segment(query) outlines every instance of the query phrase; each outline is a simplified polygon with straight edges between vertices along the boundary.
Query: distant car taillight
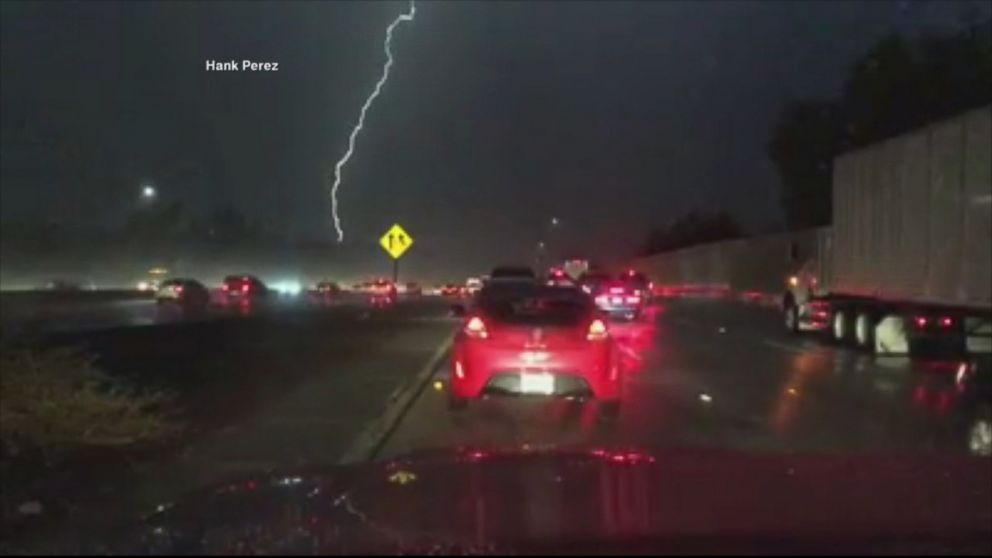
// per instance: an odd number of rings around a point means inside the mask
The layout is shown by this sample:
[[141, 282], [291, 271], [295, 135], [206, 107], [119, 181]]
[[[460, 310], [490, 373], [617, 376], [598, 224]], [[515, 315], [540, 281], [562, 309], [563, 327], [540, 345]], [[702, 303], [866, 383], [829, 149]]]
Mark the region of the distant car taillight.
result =
[[244, 293], [248, 293], [250, 289], [250, 284], [246, 283], [244, 283], [241, 287], [241, 291]]
[[612, 294], [623, 294], [624, 292], [624, 288], [622, 287], [611, 287], [608, 291]]
[[917, 329], [922, 329], [926, 328], [929, 322], [928, 318], [925, 316], [917, 316], [912, 320]]
[[606, 325], [601, 319], [594, 319], [589, 326], [587, 334], [587, 339], [590, 341], [599, 341], [607, 339], [608, 335], [608, 330]]
[[224, 291], [228, 291], [229, 287], [228, 284], [224, 283], [223, 285], [222, 283], [222, 290]]
[[625, 300], [627, 304], [639, 304], [641, 300], [639, 296], [627, 296]]
[[489, 336], [488, 331], [482, 319], [477, 316], [473, 316], [465, 325], [464, 330], [468, 336], [479, 339], [487, 339]]
[[953, 318], [949, 316], [943, 316], [939, 322], [941, 327], [946, 328], [951, 328], [954, 324]]

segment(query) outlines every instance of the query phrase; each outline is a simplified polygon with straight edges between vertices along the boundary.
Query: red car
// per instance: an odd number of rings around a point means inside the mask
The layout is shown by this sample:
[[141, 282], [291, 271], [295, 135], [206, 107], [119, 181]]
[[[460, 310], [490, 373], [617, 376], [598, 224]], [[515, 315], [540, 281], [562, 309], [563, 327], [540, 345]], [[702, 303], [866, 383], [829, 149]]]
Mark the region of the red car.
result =
[[269, 292], [267, 287], [261, 280], [254, 276], [250, 275], [228, 275], [224, 280], [221, 286], [224, 301], [228, 303], [253, 301], [267, 297]]
[[481, 291], [471, 309], [459, 309], [465, 320], [456, 336], [451, 360], [449, 401], [453, 409], [462, 409], [470, 399], [492, 394], [593, 397], [601, 401], [600, 410], [606, 415], [617, 415], [621, 396], [621, 368], [615, 344], [604, 321], [589, 297], [575, 287], [556, 287], [530, 283], [489, 285]]
[[372, 306], [383, 306], [392, 304], [396, 302], [398, 293], [396, 285], [392, 281], [385, 279], [376, 279], [368, 285], [368, 292]]
[[440, 292], [442, 296], [449, 297], [459, 297], [463, 296], [465, 290], [462, 286], [450, 283], [442, 286]]

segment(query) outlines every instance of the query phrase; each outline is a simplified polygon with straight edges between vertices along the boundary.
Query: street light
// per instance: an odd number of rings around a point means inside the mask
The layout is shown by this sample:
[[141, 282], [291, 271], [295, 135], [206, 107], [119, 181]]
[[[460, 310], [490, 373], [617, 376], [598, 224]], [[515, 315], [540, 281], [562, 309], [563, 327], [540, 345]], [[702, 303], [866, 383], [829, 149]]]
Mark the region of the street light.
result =
[[554, 227], [558, 226], [560, 222], [558, 218], [556, 217], [552, 217], [551, 220], [551, 226]]
[[141, 190], [141, 198], [145, 200], [150, 200], [154, 199], [157, 195], [157, 191], [154, 187], [149, 185], [144, 185]]

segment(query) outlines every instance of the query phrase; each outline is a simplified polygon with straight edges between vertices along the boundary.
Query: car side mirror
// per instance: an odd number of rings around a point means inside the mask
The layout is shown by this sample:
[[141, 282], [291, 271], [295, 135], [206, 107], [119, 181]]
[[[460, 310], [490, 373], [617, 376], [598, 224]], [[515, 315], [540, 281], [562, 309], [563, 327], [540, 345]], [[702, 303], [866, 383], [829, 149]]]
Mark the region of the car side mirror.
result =
[[464, 305], [460, 304], [453, 304], [451, 307], [451, 314], [456, 317], [464, 317], [466, 314], [466, 309]]

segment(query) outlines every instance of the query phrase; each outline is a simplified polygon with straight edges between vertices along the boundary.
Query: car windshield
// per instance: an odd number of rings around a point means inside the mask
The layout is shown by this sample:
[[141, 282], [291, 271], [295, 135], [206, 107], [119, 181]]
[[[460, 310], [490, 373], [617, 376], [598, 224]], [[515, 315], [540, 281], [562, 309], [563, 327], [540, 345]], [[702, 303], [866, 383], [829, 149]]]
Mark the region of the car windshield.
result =
[[597, 272], [598, 273], [586, 273], [581, 276], [580, 281], [582, 284], [591, 285], [600, 285], [609, 282], [613, 279], [609, 274]]
[[0, 1], [0, 554], [119, 554], [141, 543], [138, 553], [366, 554], [813, 553], [992, 553], [992, 0], [437, 1], [45, 1]]
[[573, 326], [586, 318], [591, 310], [589, 299], [575, 289], [546, 287], [535, 285], [502, 285], [488, 288], [481, 293], [477, 302], [479, 310], [485, 315], [502, 324], [515, 325]]
[[620, 276], [619, 281], [627, 285], [638, 288], [646, 288], [650, 282], [646, 275], [642, 273], [628, 273]]

